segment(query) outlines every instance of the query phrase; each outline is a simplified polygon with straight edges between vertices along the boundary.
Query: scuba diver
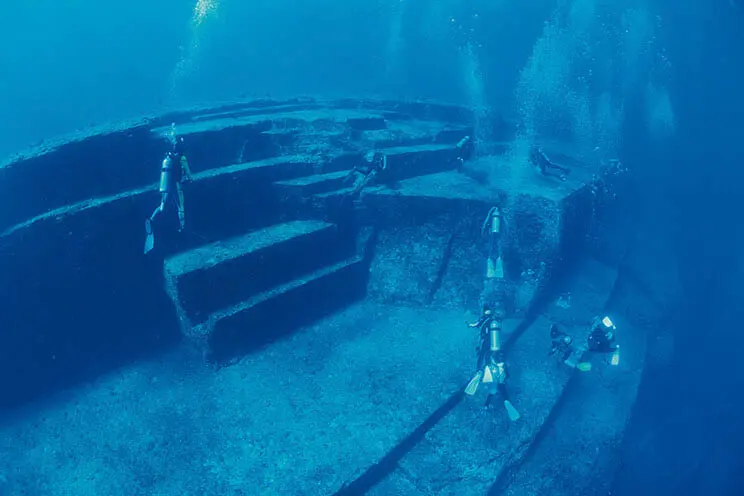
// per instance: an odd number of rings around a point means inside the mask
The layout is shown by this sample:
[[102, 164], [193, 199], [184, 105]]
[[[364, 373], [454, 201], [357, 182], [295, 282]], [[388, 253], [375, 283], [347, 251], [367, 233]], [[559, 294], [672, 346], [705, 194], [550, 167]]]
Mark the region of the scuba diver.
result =
[[486, 273], [486, 279], [504, 279], [504, 273], [503, 263], [501, 255], [501, 219], [502, 215], [499, 207], [495, 206], [490, 209], [482, 226], [481, 232], [484, 237], [487, 237], [488, 243], [488, 251]]
[[591, 363], [585, 361], [576, 363], [586, 350], [594, 353], [611, 354], [610, 363], [616, 367], [619, 363], [619, 345], [615, 344], [615, 333], [616, 327], [609, 317], [596, 318], [592, 325], [592, 329], [587, 339], [587, 344], [585, 348], [573, 347], [573, 338], [559, 329], [557, 325], [553, 324], [550, 330], [552, 345], [549, 355], [557, 355], [567, 366], [586, 372], [592, 369]]
[[489, 409], [497, 396], [503, 401], [503, 405], [511, 421], [517, 421], [521, 416], [511, 402], [506, 386], [508, 373], [503, 350], [501, 350], [501, 320], [496, 317], [489, 305], [484, 305], [482, 314], [478, 321], [468, 326], [479, 329], [477, 355], [476, 373], [463, 392], [471, 396], [475, 394], [481, 382], [488, 385], [488, 394], [484, 408]]
[[562, 362], [571, 368], [575, 368], [581, 371], [587, 371], [591, 370], [591, 364], [587, 362], [581, 362], [577, 363], [577, 358], [580, 358], [584, 350], [573, 347], [573, 338], [566, 333], [560, 330], [556, 324], [552, 324], [550, 329], [550, 333], [552, 345], [548, 356], [557, 355]]
[[[538, 145], [533, 145], [530, 150], [530, 155], [529, 160], [539, 171], [542, 175], [558, 177], [561, 181], [565, 181], [570, 172], [569, 168], [556, 164], [550, 160], [543, 150]], [[557, 170], [557, 173], [550, 173], [551, 169]]]
[[470, 136], [465, 136], [455, 145], [458, 150], [458, 155], [457, 157], [458, 165], [457, 169], [461, 171], [465, 163], [465, 162], [471, 159], [474, 153], [475, 145], [473, 138]]
[[587, 340], [587, 350], [597, 353], [611, 354], [611, 364], [615, 366], [619, 364], [619, 345], [615, 343], [615, 336], [616, 326], [609, 317], [605, 317], [596, 319], [593, 325], [592, 330]]
[[481, 229], [481, 234], [485, 240], [486, 262], [483, 290], [480, 297], [481, 305], [492, 304], [492, 310], [496, 313], [496, 318], [504, 319], [509, 310], [513, 308], [513, 295], [510, 290], [508, 282], [505, 277], [505, 269], [502, 255], [503, 247], [503, 216], [501, 208], [494, 206], [488, 212]]
[[377, 175], [387, 170], [387, 155], [382, 152], [371, 150], [364, 155], [364, 163], [360, 166], [356, 166], [352, 169], [344, 180], [344, 184], [352, 183], [352, 190], [345, 195], [350, 198], [354, 199], [360, 196], [364, 188], [372, 182]]
[[178, 232], [182, 231], [185, 225], [184, 200], [182, 186], [184, 182], [191, 181], [192, 177], [187, 158], [184, 154], [184, 141], [182, 137], [177, 137], [175, 133], [175, 124], [171, 125], [170, 139], [172, 146], [171, 151], [167, 152], [162, 162], [159, 189], [161, 196], [160, 204], [145, 222], [146, 237], [144, 251], [145, 255], [154, 248], [154, 237], [153, 224], [158, 217], [170, 207], [175, 208], [178, 216], [179, 227]]
[[564, 332], [560, 331], [557, 325], [553, 324], [550, 329], [550, 333], [552, 345], [549, 355], [554, 355], [557, 353], [561, 360], [566, 362], [574, 352], [572, 345], [574, 339]]

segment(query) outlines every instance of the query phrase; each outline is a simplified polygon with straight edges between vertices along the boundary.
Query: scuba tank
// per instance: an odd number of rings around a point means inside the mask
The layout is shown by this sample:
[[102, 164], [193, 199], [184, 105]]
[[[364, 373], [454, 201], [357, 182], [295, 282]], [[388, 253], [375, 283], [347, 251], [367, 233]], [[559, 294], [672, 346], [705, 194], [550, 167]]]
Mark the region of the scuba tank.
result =
[[170, 191], [171, 183], [172, 183], [171, 179], [174, 172], [174, 168], [177, 164], [174, 164], [174, 158], [172, 153], [168, 153], [163, 160], [161, 167], [161, 171], [159, 189], [160, 193], [165, 193]]
[[501, 324], [499, 320], [492, 320], [489, 327], [490, 347], [490, 351], [493, 353], [500, 351], [500, 344], [501, 346], [500, 338]]
[[487, 260], [487, 268], [486, 279], [492, 279], [497, 278], [504, 279], [504, 273], [503, 262], [501, 256], [500, 236], [501, 224], [501, 212], [498, 206], [490, 209], [490, 210], [483, 227], [484, 233], [490, 221], [490, 229], [489, 236], [491, 239], [491, 250], [496, 251], [494, 260], [494, 254], [490, 253]]

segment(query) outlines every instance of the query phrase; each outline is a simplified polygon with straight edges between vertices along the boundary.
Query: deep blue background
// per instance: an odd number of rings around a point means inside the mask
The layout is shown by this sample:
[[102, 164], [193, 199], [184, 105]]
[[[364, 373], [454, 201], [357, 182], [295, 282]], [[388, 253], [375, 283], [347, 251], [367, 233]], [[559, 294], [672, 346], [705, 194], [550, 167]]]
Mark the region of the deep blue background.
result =
[[674, 67], [672, 87], [679, 118], [677, 136], [657, 162], [648, 165], [646, 182], [660, 182], [671, 199], [678, 222], [669, 224], [665, 234], [673, 237], [683, 292], [676, 314], [670, 315], [668, 323], [674, 330], [676, 346], [673, 360], [667, 368], [647, 374], [626, 444], [624, 466], [619, 478], [620, 494], [741, 494], [744, 487], [744, 424], [741, 419], [744, 376], [740, 366], [744, 336], [741, 332], [743, 290], [741, 197], [743, 180], [741, 146], [744, 130], [741, 117], [744, 113], [744, 8], [732, 8], [728, 1], [669, 2], [659, 5], [659, 13], [665, 20], [663, 38]]

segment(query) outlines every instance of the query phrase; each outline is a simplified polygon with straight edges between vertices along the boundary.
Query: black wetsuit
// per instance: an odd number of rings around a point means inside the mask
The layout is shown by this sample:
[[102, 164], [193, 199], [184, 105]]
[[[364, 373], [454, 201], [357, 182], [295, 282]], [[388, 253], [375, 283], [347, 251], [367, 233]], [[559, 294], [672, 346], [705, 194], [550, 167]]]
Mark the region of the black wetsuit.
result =
[[599, 329], [595, 329], [588, 338], [588, 347], [590, 351], [601, 353], [612, 353], [619, 347], [614, 342], [614, 335], [612, 332]]
[[530, 162], [540, 169], [541, 174], [546, 175], [550, 175], [550, 170], [554, 169], [559, 171], [564, 174], [558, 174], [562, 179], [566, 176], [562, 175], [569, 173], [570, 169], [556, 164], [550, 160], [540, 148], [535, 146], [530, 150]]
[[558, 353], [562, 361], [567, 361], [573, 352], [571, 337], [559, 330], [556, 325], [552, 325], [550, 330], [552, 343], [550, 354], [551, 355]]

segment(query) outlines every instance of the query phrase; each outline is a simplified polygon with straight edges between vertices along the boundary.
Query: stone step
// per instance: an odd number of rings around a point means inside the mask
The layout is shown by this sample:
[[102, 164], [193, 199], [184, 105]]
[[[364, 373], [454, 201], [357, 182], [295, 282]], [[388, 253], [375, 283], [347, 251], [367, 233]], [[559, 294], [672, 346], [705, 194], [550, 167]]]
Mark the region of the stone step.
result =
[[229, 118], [236, 118], [253, 115], [268, 115], [282, 113], [301, 111], [317, 108], [321, 105], [317, 103], [311, 102], [292, 102], [288, 103], [280, 102], [276, 102], [266, 106], [254, 106], [213, 111], [202, 113], [195, 115], [190, 119], [192, 122], [213, 120]]
[[263, 346], [321, 318], [345, 307], [363, 297], [366, 289], [368, 266], [362, 256], [354, 256], [264, 292], [238, 304], [214, 313], [206, 323], [194, 329], [194, 335], [200, 338], [206, 337], [208, 358], [215, 362], [224, 362]]
[[[325, 126], [335, 123], [344, 125], [350, 120], [376, 118], [380, 117], [380, 112], [343, 108], [327, 108], [322, 107], [314, 108], [288, 106], [277, 112], [272, 112], [229, 114], [215, 115], [211, 118], [207, 118], [178, 125], [178, 133], [188, 139], [204, 133], [214, 133], [237, 127], [260, 126], [264, 123], [275, 123], [286, 126], [315, 124]], [[158, 128], [154, 128], [152, 132], [165, 138], [170, 131], [170, 125]], [[266, 130], [272, 127], [267, 125]]]
[[[281, 222], [283, 214], [281, 202], [275, 190], [268, 186], [274, 181], [309, 175], [315, 166], [304, 156], [286, 156], [232, 165], [195, 174], [193, 182], [184, 186], [184, 197], [186, 209], [186, 227], [183, 233], [175, 233], [175, 215], [163, 217], [163, 222], [171, 222], [171, 229], [161, 229], [156, 234], [156, 249], [165, 256], [187, 250], [222, 239], [241, 235], [247, 231], [265, 227], [274, 223]], [[143, 195], [146, 199], [149, 212], [158, 205], [159, 197], [156, 191], [148, 191]]]
[[184, 252], [166, 259], [164, 268], [166, 285], [173, 300], [191, 325], [203, 323], [211, 313], [244, 300], [270, 288], [287, 282], [342, 258], [348, 254], [349, 243], [338, 236], [336, 226], [321, 221], [294, 221], [268, 227], [237, 237], [219, 241]]
[[[347, 195], [353, 191], [353, 187], [345, 185], [344, 178], [350, 169], [364, 162], [364, 154], [348, 153], [332, 159], [322, 167], [325, 174], [319, 179], [308, 178], [304, 180], [299, 178], [288, 183], [283, 182], [277, 186], [284, 192], [283, 197], [303, 203], [307, 201], [311, 215], [336, 222], [345, 217], [347, 206], [343, 201]], [[400, 181], [409, 178], [432, 174], [439, 171], [452, 169], [458, 165], [457, 157], [459, 151], [454, 144], [425, 144], [379, 149], [388, 155], [388, 169], [381, 179], [388, 183], [395, 185]], [[390, 191], [379, 185], [373, 184], [365, 189], [365, 194], [380, 191]]]
[[472, 135], [472, 128], [460, 125], [453, 125], [439, 121], [427, 121], [416, 119], [406, 120], [386, 120], [386, 127], [378, 129], [361, 131], [351, 131], [351, 142], [362, 149], [383, 148], [432, 144], [456, 144], [467, 135]]
[[[180, 133], [185, 137], [185, 148], [194, 172], [238, 162], [260, 160], [292, 152], [284, 147], [303, 140], [303, 136], [335, 130], [348, 137], [353, 126], [370, 119], [390, 123], [403, 121], [413, 135], [407, 135], [406, 129], [392, 137], [393, 141], [410, 143], [429, 138], [420, 136], [422, 132], [429, 133], [432, 141], [437, 140], [436, 129], [466, 126], [471, 114], [465, 108], [415, 103], [405, 105], [406, 114], [397, 116], [389, 110], [404, 107], [394, 102], [295, 99], [286, 101], [241, 102], [214, 108], [196, 108], [83, 130], [72, 135], [56, 138], [3, 161], [0, 165], [0, 232], [50, 210], [59, 209], [94, 198], [111, 196], [144, 187], [157, 180], [161, 160], [169, 146], [166, 138], [172, 122], [176, 122]], [[11, 193], [30, 188], [44, 193], [30, 198], [20, 197]], [[383, 136], [381, 142], [374, 142], [377, 147], [390, 145], [392, 136]], [[106, 168], [100, 167], [101, 157], [106, 157]], [[65, 182], [70, 176], [77, 179], [69, 184]]]
[[[173, 230], [159, 229], [156, 235], [156, 251], [164, 256], [234, 236], [281, 221], [282, 212], [278, 196], [268, 185], [275, 181], [311, 174], [315, 165], [303, 156], [291, 155], [211, 169], [195, 174], [193, 182], [184, 186], [186, 213], [186, 227], [183, 233], [175, 233], [176, 222], [175, 215], [164, 216], [162, 221], [172, 224]], [[47, 232], [73, 233], [78, 232], [89, 232], [86, 239], [90, 240], [100, 231], [105, 231], [107, 246], [114, 246], [140, 253], [144, 237], [144, 221], [160, 203], [160, 197], [156, 183], [146, 187], [111, 196], [91, 199], [50, 211], [8, 229], [0, 234], [6, 245], [21, 247]]]
[[[382, 179], [387, 182], [396, 183], [403, 180], [431, 174], [452, 169], [457, 166], [458, 149], [453, 144], [426, 144], [387, 148], [380, 149], [388, 156], [388, 169]], [[348, 154], [333, 159], [323, 167], [325, 171], [347, 171], [364, 162], [364, 154]], [[352, 191], [352, 187], [342, 187], [343, 183], [335, 183], [340, 187], [333, 190], [319, 192], [314, 195], [321, 205], [336, 201], [340, 197]], [[384, 190], [379, 186], [373, 185], [364, 190], [367, 192]]]
[[402, 486], [414, 480], [418, 493], [465, 496], [486, 494], [503, 470], [507, 470], [525, 456], [535, 438], [543, 428], [573, 375], [579, 373], [551, 357], [547, 357], [551, 344], [549, 331], [552, 324], [557, 323], [579, 343], [583, 343], [588, 335], [593, 319], [602, 312], [611, 293], [617, 275], [615, 270], [592, 262], [586, 262], [558, 293], [558, 298], [532, 322], [517, 328], [505, 347], [510, 373], [509, 389], [512, 402], [523, 416], [515, 424], [509, 420], [500, 404], [493, 411], [483, 411], [485, 393], [481, 391], [473, 398], [467, 397], [423, 437], [424, 438], [399, 460], [389, 482], [367, 493], [380, 496], [400, 482]]
[[[448, 143], [441, 144], [434, 143], [390, 147], [378, 149], [388, 156], [388, 169], [384, 177], [391, 181], [398, 181], [408, 178], [453, 169], [457, 166], [457, 158], [459, 150], [454, 144]], [[331, 172], [343, 170], [349, 170], [363, 163], [365, 154], [370, 150], [366, 149], [356, 154], [352, 153], [342, 154], [331, 159], [323, 168], [324, 172]]]
[[[320, 132], [332, 134], [349, 132], [348, 120], [376, 117], [380, 114], [353, 109], [311, 108], [302, 108], [298, 110], [289, 108], [285, 111], [222, 117], [184, 123], [178, 126], [178, 133], [184, 137], [184, 147], [192, 165], [197, 171], [202, 167], [221, 167], [235, 162], [270, 158], [285, 153], [295, 153], [292, 148], [295, 143], [301, 144], [305, 135], [314, 135]], [[163, 140], [170, 131], [170, 126], [153, 129], [153, 134]]]
[[323, 174], [319, 174], [283, 181], [279, 181], [275, 183], [280, 192], [280, 196], [288, 198], [295, 197], [306, 197], [312, 195], [326, 193], [341, 189], [349, 172], [344, 170]]

